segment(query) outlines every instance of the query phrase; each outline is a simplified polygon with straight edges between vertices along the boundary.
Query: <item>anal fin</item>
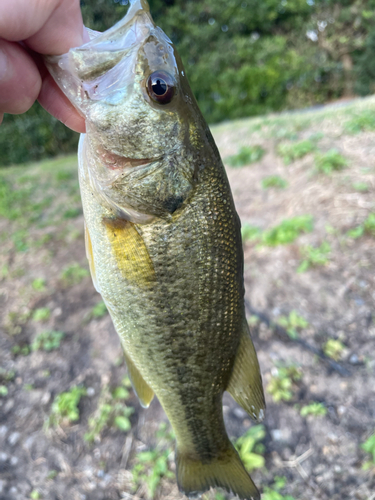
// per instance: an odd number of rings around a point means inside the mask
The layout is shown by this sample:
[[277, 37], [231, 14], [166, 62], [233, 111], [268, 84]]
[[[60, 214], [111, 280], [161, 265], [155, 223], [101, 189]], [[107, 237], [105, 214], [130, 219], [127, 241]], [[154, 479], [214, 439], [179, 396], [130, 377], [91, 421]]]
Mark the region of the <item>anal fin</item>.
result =
[[138, 369], [128, 355], [124, 352], [125, 359], [128, 371], [128, 374], [133, 386], [135, 392], [143, 408], [147, 408], [150, 404], [154, 396], [154, 392], [153, 391], [144, 380]]
[[259, 364], [254, 346], [250, 336], [249, 328], [246, 320], [244, 320], [240, 342], [236, 356], [234, 365], [230, 380], [226, 389], [237, 403], [254, 419], [258, 421], [263, 420], [264, 416], [265, 402], [260, 371]]

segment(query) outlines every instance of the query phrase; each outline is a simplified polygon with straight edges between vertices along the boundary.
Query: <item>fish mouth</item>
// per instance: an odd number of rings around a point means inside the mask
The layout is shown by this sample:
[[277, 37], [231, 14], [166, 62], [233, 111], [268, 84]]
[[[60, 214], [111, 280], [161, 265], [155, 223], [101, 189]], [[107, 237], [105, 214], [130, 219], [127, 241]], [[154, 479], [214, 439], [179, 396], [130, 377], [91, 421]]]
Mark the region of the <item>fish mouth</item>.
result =
[[161, 159], [161, 157], [147, 158], [134, 158], [122, 156], [104, 149], [103, 147], [99, 147], [96, 152], [99, 160], [104, 166], [113, 171], [116, 170], [133, 169], [137, 167], [149, 165], [150, 164]]

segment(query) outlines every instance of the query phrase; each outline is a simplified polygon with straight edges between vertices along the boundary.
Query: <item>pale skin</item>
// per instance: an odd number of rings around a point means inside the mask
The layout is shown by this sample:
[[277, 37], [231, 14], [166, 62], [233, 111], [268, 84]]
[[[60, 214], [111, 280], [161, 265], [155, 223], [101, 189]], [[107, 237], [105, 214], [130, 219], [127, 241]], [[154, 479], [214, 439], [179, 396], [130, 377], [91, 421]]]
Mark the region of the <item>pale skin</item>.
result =
[[84, 118], [80, 115], [59, 89], [46, 70], [42, 61], [42, 55], [57, 55], [65, 53], [71, 48], [81, 45], [89, 40], [87, 33], [83, 25], [79, 0], [0, 0], [0, 124], [3, 119], [4, 113], [19, 114], [26, 112], [36, 100], [50, 113], [70, 128], [78, 132], [85, 132]]

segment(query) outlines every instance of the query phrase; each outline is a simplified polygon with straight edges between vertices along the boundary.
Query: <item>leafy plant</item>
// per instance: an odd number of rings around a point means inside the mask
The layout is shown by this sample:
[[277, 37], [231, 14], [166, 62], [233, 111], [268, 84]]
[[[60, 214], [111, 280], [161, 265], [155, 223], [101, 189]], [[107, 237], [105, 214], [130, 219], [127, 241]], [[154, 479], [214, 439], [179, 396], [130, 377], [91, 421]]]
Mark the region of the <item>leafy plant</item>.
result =
[[324, 405], [323, 403], [317, 402], [313, 402], [309, 404], [302, 407], [300, 411], [301, 416], [305, 417], [309, 415], [318, 416], [325, 416], [327, 413], [327, 409]]
[[289, 144], [287, 143], [280, 144], [278, 147], [278, 152], [282, 157], [285, 164], [289, 164], [297, 159], [301, 158], [309, 153], [310, 153], [316, 149], [316, 146], [314, 142], [308, 139], [306, 139], [301, 141]]
[[37, 278], [33, 280], [32, 284], [32, 288], [37, 291], [41, 291], [39, 292], [45, 291], [46, 287], [46, 281], [42, 278]]
[[47, 307], [42, 307], [44, 308], [39, 308], [34, 311], [32, 317], [33, 320], [38, 321], [47, 321], [50, 317], [51, 312], [49, 308]]
[[35, 351], [37, 350], [50, 351], [59, 349], [61, 341], [65, 335], [62, 331], [46, 331], [37, 335], [37, 336], [31, 346], [31, 350]]
[[275, 402], [282, 401], [289, 401], [293, 398], [296, 387], [296, 383], [302, 378], [302, 373], [300, 369], [293, 365], [291, 366], [287, 366], [275, 368], [274, 372], [267, 386], [267, 390], [272, 396]]
[[287, 495], [281, 495], [280, 490], [284, 488], [286, 484], [286, 478], [277, 476], [276, 475], [274, 483], [271, 487], [265, 486], [262, 496], [262, 500], [295, 500], [293, 496]]
[[165, 424], [161, 424], [157, 437], [162, 438], [159, 442], [155, 449], [138, 453], [135, 458], [135, 464], [132, 471], [133, 475], [133, 480], [135, 488], [137, 488], [143, 483], [147, 484], [148, 493], [150, 498], [154, 498], [162, 477], [173, 478], [174, 474], [169, 470], [169, 466], [172, 454], [173, 434], [166, 432], [166, 428]]
[[369, 189], [369, 184], [365, 182], [354, 182], [352, 185], [355, 190], [361, 192], [367, 192]]
[[261, 231], [258, 227], [250, 225], [251, 224], [245, 223], [241, 226], [241, 231], [242, 239], [244, 242], [248, 241], [252, 241], [258, 239], [261, 233]]
[[91, 316], [95, 318], [100, 318], [106, 315], [108, 312], [107, 308], [104, 302], [102, 301], [98, 303], [93, 307], [91, 312]]
[[266, 436], [264, 425], [257, 425], [252, 427], [242, 436], [235, 441], [235, 446], [246, 469], [250, 472], [255, 469], [264, 467], [265, 463], [265, 460], [262, 454], [265, 450], [264, 446], [261, 442]]
[[313, 218], [309, 215], [305, 215], [283, 220], [279, 225], [264, 232], [261, 237], [261, 243], [268, 246], [276, 246], [282, 244], [286, 244], [294, 242], [295, 240], [300, 234], [310, 232], [313, 230]]
[[345, 347], [341, 340], [337, 339], [330, 339], [324, 344], [323, 349], [325, 355], [337, 361], [341, 358], [345, 349]]
[[23, 344], [17, 344], [12, 347], [11, 352], [15, 355], [28, 356], [30, 353], [30, 346], [27, 344], [21, 345]]
[[8, 388], [4, 385], [0, 385], [0, 397], [4, 397], [8, 395]]
[[331, 248], [328, 242], [323, 242], [319, 247], [315, 247], [308, 245], [300, 249], [303, 258], [296, 272], [301, 273], [307, 271], [311, 267], [322, 266], [328, 263], [329, 261], [328, 255], [330, 254]]
[[51, 409], [51, 413], [47, 421], [46, 427], [61, 425], [67, 425], [75, 421], [79, 420], [79, 411], [78, 406], [81, 399], [87, 392], [85, 387], [80, 386], [76, 386], [69, 390], [69, 391], [58, 394], [53, 401]]
[[317, 154], [315, 157], [315, 163], [316, 169], [318, 173], [322, 173], [328, 175], [335, 171], [340, 171], [348, 165], [348, 161], [335, 149], [330, 149], [329, 151], [323, 154]]
[[375, 466], [375, 434], [374, 432], [361, 446], [361, 448], [366, 452], [371, 455], [371, 460], [368, 461], [363, 464], [363, 468], [366, 470]]
[[61, 278], [63, 282], [66, 286], [70, 286], [78, 284], [87, 276], [89, 275], [89, 271], [81, 266], [77, 263], [75, 263], [65, 268], [61, 274]]
[[287, 187], [288, 186], [288, 182], [280, 177], [281, 176], [274, 175], [273, 176], [269, 176], [263, 179], [262, 181], [262, 185], [263, 189], [274, 188], [282, 189]]
[[286, 331], [290, 338], [294, 339], [298, 338], [298, 333], [300, 329], [307, 328], [309, 324], [307, 321], [294, 310], [289, 313], [289, 316], [282, 316], [278, 318], [277, 323], [281, 326], [286, 329]]
[[89, 442], [93, 442], [99, 440], [103, 431], [107, 428], [114, 426], [124, 432], [128, 432], [131, 428], [131, 423], [129, 418], [134, 412], [134, 408], [126, 405], [124, 401], [128, 399], [130, 394], [127, 388], [123, 385], [117, 387], [111, 392], [108, 387], [103, 389], [99, 400], [98, 407], [94, 414], [88, 420], [89, 431], [84, 435], [84, 439]]
[[253, 146], [249, 146], [241, 147], [237, 154], [227, 158], [227, 163], [232, 167], [239, 167], [251, 164], [258, 161], [264, 156], [265, 150], [259, 145], [255, 145]]

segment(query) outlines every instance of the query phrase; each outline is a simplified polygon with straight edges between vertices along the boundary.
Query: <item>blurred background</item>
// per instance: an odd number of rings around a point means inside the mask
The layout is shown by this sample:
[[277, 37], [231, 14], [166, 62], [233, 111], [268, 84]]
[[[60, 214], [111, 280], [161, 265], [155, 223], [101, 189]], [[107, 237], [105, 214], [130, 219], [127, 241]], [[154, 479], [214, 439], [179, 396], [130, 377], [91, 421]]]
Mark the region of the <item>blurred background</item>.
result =
[[[205, 117], [209, 123], [263, 114], [273, 111], [306, 107], [348, 97], [370, 95], [374, 90], [375, 65], [373, 55], [375, 48], [375, 0], [336, 1], [332, 0], [208, 0], [197, 1], [175, 0], [150, 0], [153, 17], [176, 45], [184, 63], [193, 90]], [[7, 116], [3, 123], [0, 139], [0, 165], [29, 161], [76, 150], [77, 137], [35, 105], [29, 112], [21, 116]], [[102, 31], [111, 26], [124, 15], [128, 7], [126, 0], [81, 0], [84, 23], [92, 29]]]
[[[375, 500], [375, 96], [375, 0], [342, 1], [320, 0], [149, 0], [153, 17], [177, 46], [192, 87], [222, 155], [242, 225], [245, 262], [246, 309], [262, 372], [267, 403], [266, 420], [255, 426], [244, 411], [225, 393], [223, 407], [226, 429], [266, 500]], [[129, 382], [120, 344], [105, 306], [92, 284], [85, 255], [82, 212], [77, 175], [77, 136], [36, 105], [23, 116], [6, 116], [0, 128], [0, 500], [136, 500], [183, 499], [176, 488], [173, 433], [157, 400], [146, 410], [141, 408]], [[105, 30], [126, 14], [128, 1], [86, 0], [81, 2], [85, 25], [96, 30]], [[202, 496], [202, 500], [226, 500], [233, 496], [213, 490]]]

